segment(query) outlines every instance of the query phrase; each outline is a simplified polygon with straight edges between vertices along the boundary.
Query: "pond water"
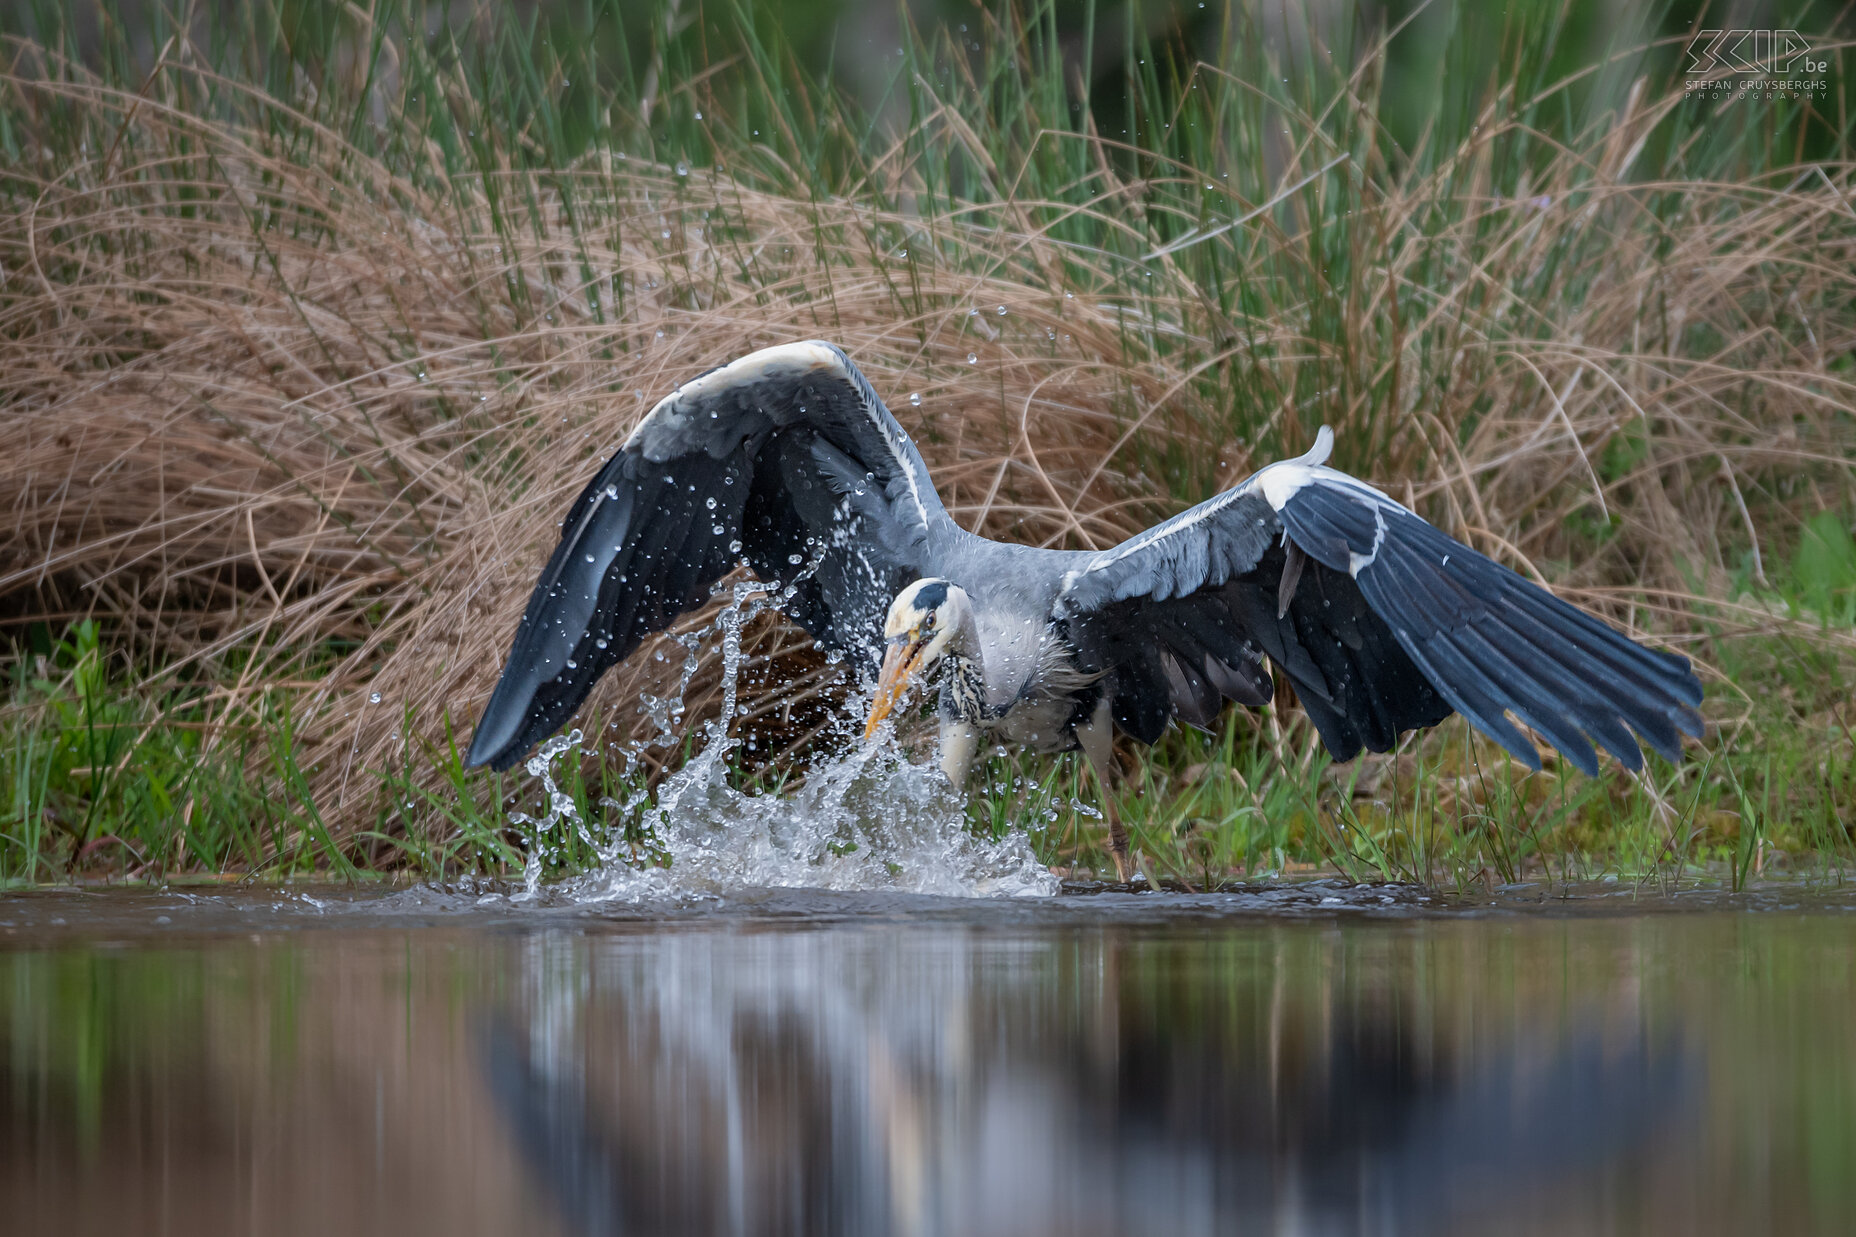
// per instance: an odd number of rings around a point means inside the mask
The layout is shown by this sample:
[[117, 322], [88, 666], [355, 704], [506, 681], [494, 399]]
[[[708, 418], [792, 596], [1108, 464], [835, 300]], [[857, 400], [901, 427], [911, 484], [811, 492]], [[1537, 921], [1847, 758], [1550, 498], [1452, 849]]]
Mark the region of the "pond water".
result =
[[524, 905], [480, 892], [59, 892], [0, 896], [0, 1210], [7, 1233], [581, 1233], [585, 1234], [1848, 1233], [1856, 1228], [1856, 897], [1846, 892], [1654, 895], [1614, 889], [1561, 900], [1528, 889], [1477, 900], [1318, 883], [1224, 895], [1078, 894], [1037, 901], [787, 890], [647, 903]]

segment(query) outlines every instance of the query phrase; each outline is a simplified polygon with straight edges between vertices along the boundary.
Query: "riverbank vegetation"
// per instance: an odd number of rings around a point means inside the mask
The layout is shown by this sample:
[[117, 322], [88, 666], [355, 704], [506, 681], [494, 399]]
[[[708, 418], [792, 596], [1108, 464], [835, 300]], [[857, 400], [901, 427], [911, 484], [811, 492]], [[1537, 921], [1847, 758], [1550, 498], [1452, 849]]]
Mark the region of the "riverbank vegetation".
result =
[[[842, 343], [920, 442], [954, 517], [991, 535], [1072, 547], [1104, 546], [1337, 429], [1336, 465], [1371, 478], [1448, 531], [1657, 644], [1693, 657], [1708, 691], [1709, 736], [1681, 766], [1527, 773], [1455, 720], [1385, 756], [1332, 768], [1291, 701], [1127, 755], [1123, 806], [1152, 873], [1197, 886], [1316, 864], [1356, 874], [1448, 880], [1841, 869], [1856, 819], [1856, 206], [1844, 17], [1803, 15], [1825, 85], [1795, 98], [1686, 74], [1688, 27], [1670, 15], [1594, 40], [1579, 5], [1430, 6], [1403, 25], [1359, 15], [1293, 25], [1241, 6], [1209, 15], [1012, 3], [872, 32], [847, 24], [822, 65], [793, 42], [810, 24], [695, 4], [446, 12], [404, 0], [345, 6], [291, 1], [240, 8], [29, 5], [0, 31], [0, 576], [0, 879], [520, 871], [533, 840], [507, 813], [533, 809], [533, 780], [464, 772], [457, 761], [566, 504], [647, 407], [681, 380], [758, 346], [807, 335]], [[673, 766], [722, 696], [713, 608], [609, 676], [582, 714], [585, 749], [555, 768], [589, 822]], [[847, 681], [793, 629], [763, 616], [744, 631], [740, 779], [774, 785], [834, 742], [828, 721]], [[1069, 762], [999, 762], [973, 827], [1033, 826], [1041, 853], [1072, 872], [1102, 871], [1106, 856]], [[567, 839], [551, 862], [587, 863], [586, 841]]]

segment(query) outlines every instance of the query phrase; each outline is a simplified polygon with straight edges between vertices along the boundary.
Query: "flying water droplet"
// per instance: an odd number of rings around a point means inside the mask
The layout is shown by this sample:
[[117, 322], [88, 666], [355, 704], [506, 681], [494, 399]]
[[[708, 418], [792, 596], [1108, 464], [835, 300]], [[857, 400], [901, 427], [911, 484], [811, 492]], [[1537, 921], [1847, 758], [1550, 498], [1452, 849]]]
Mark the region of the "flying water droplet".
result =
[[[598, 851], [600, 844], [582, 818], [572, 797], [558, 788], [551, 771], [552, 760], [566, 752], [580, 750], [584, 736], [578, 728], [567, 734], [550, 739], [524, 764], [528, 773], [542, 781], [546, 796], [544, 817], [536, 818], [517, 812], [508, 813], [510, 822], [525, 832], [528, 842], [528, 856], [524, 871], [524, 892], [511, 900], [535, 900], [539, 895], [545, 860], [560, 853], [569, 826], [588, 848]], [[558, 832], [561, 842], [554, 841]]]
[[[1036, 861], [1022, 833], [997, 841], [967, 832], [965, 806], [931, 762], [911, 766], [895, 744], [860, 744], [813, 762], [799, 791], [780, 794], [745, 794], [729, 784], [737, 754], [754, 742], [730, 733], [732, 720], [745, 714], [738, 690], [744, 655], [742, 635], [745, 625], [774, 603], [757, 581], [739, 583], [708, 634], [720, 636], [722, 697], [699, 752], [657, 786], [655, 804], [642, 786], [622, 800], [607, 798], [603, 869], [566, 881], [549, 894], [578, 904], [699, 897], [730, 889], [804, 886], [837, 889], [892, 889], [944, 895], [1051, 895], [1059, 881]], [[641, 699], [661, 732], [654, 745], [679, 746], [683, 695], [697, 673], [705, 632], [676, 637], [688, 653], [675, 697]], [[567, 841], [566, 822], [588, 835], [570, 797], [559, 794], [551, 777], [543, 777], [549, 805], [545, 821], [530, 821], [551, 845]], [[853, 701], [839, 721], [848, 734], [861, 732], [861, 701]], [[538, 848], [531, 851], [532, 890], [539, 890]], [[528, 767], [538, 777], [547, 773], [547, 761], [536, 759]], [[650, 838], [642, 851], [634, 850], [625, 836]], [[541, 749], [551, 758], [569, 745]]]
[[978, 359], [975, 353], [970, 352], [967, 357], [967, 362], [971, 365], [976, 364]]
[[920, 406], [923, 402], [922, 395], [918, 392], [911, 392], [909, 396], [909, 402], [915, 406]]

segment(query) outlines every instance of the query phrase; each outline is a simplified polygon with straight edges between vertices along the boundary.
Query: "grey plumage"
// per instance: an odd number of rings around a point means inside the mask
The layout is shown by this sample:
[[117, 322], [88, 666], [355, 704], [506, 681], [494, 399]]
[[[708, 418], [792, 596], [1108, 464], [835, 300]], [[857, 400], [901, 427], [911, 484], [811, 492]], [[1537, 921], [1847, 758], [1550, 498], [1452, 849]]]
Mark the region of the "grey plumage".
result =
[[1674, 760], [1683, 734], [1699, 737], [1701, 688], [1684, 657], [1649, 650], [1442, 533], [1377, 490], [1325, 466], [1333, 435], [1324, 428], [1310, 454], [1268, 467], [1237, 486], [1105, 552], [1063, 552], [993, 542], [964, 532], [946, 515], [916, 448], [847, 356], [829, 343], [811, 342], [766, 349], [689, 381], [658, 404], [576, 501], [524, 615], [507, 665], [474, 735], [467, 761], [505, 769], [569, 717], [602, 672], [705, 597], [717, 579], [740, 562], [782, 592], [789, 615], [823, 644], [874, 668], [880, 658], [898, 675], [953, 661], [942, 705], [949, 774], [964, 774], [978, 732], [1053, 750], [1083, 745], [1102, 774], [1108, 724], [1150, 743], [1174, 720], [1208, 727], [1227, 702], [1261, 705], [1273, 694], [1266, 659], [1285, 675], [1336, 759], [1390, 748], [1400, 734], [1458, 711], [1524, 762], [1539, 767], [1537, 751], [1506, 715], [1521, 719], [1589, 773], [1597, 771], [1594, 742], [1634, 770], [1642, 764], [1636, 736]]

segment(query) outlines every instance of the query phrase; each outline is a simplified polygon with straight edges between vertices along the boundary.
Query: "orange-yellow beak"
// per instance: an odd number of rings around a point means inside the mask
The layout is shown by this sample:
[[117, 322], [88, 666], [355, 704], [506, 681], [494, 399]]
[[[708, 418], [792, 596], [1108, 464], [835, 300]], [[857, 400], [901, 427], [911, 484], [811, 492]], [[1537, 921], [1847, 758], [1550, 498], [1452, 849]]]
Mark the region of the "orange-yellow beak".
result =
[[889, 715], [910, 683], [921, 662], [926, 642], [918, 638], [913, 638], [905, 642], [892, 643], [887, 648], [879, 676], [879, 680], [865, 732], [865, 739], [872, 738], [881, 722]]

